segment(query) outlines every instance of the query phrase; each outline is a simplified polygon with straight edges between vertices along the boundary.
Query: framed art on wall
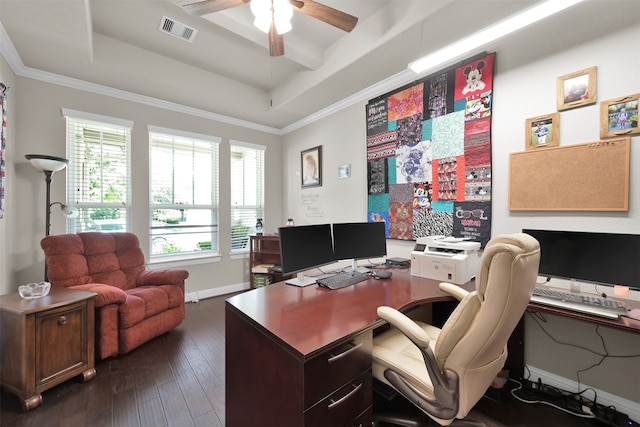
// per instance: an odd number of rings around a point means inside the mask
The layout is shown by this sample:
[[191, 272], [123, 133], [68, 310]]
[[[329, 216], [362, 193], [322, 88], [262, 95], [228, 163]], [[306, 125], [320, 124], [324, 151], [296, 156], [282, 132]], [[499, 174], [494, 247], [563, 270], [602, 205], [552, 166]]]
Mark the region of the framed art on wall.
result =
[[558, 77], [557, 84], [557, 110], [561, 111], [596, 103], [596, 68], [595, 66]]
[[600, 107], [600, 137], [604, 138], [628, 135], [640, 134], [640, 129], [638, 126], [638, 116], [640, 97], [640, 93], [601, 102]]
[[318, 146], [301, 152], [301, 188], [322, 186], [322, 146]]
[[559, 146], [559, 113], [551, 113], [553, 114], [526, 119], [526, 143], [525, 150], [532, 150], [540, 148]]

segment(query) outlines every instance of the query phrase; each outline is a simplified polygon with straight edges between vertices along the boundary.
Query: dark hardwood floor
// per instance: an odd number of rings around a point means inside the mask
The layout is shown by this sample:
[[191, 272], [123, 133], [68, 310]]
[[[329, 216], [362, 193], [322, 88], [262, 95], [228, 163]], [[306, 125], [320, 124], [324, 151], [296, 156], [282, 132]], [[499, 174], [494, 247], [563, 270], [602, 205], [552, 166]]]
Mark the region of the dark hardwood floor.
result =
[[[223, 426], [225, 398], [224, 387], [225, 374], [224, 357], [224, 301], [229, 295], [188, 303], [186, 319], [178, 328], [153, 340], [128, 354], [96, 363], [97, 377], [86, 384], [74, 379], [44, 392], [42, 406], [24, 414], [17, 397], [3, 390], [0, 393], [0, 425], [9, 427], [70, 426], [118, 427], [129, 426]], [[573, 427], [599, 425], [583, 419], [579, 419], [549, 407], [519, 403], [506, 392], [502, 402], [482, 398], [474, 410], [495, 420], [497, 425], [518, 427], [553, 426]], [[247, 410], [251, 411], [251, 401], [260, 396], [247, 396]]]

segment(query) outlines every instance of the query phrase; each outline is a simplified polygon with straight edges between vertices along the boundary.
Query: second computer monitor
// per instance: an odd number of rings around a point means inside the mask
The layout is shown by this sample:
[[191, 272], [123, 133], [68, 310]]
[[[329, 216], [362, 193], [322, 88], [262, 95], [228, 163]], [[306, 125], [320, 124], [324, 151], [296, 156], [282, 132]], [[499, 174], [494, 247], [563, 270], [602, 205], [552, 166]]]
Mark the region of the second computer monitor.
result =
[[333, 223], [333, 232], [334, 256], [336, 260], [345, 260], [350, 259], [354, 260], [383, 257], [387, 255], [386, 246], [386, 228], [384, 222], [359, 222], [357, 223]]

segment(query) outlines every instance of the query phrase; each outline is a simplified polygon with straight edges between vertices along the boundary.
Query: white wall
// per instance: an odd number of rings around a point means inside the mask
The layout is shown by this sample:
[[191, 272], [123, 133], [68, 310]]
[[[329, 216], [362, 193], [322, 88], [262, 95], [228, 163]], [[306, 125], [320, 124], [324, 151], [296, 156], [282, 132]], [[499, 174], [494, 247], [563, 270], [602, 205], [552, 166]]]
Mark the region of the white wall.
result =
[[[556, 112], [556, 77], [592, 66], [597, 66], [597, 102], [640, 92], [638, 73], [640, 66], [640, 50], [637, 45], [640, 35], [640, 23], [615, 18], [610, 7], [601, 1], [589, 21], [595, 25], [579, 25], [561, 30], [542, 25], [497, 43], [487, 50], [496, 52], [492, 130], [493, 189], [492, 196], [492, 235], [517, 232], [524, 228], [563, 229], [571, 230], [640, 233], [640, 136], [632, 137], [629, 212], [509, 212], [508, 207], [508, 169], [509, 153], [525, 150], [525, 119]], [[299, 223], [335, 222], [342, 220], [366, 220], [367, 204], [366, 193], [365, 102], [344, 110], [319, 122], [285, 136], [285, 164], [289, 165], [285, 179], [285, 212], [291, 213]], [[599, 328], [593, 325], [545, 315], [543, 322], [526, 321], [525, 362], [534, 368], [574, 381], [578, 380], [576, 371], [592, 366], [598, 357], [577, 345], [602, 353], [604, 345], [614, 355], [640, 355], [640, 335]], [[579, 375], [581, 384], [596, 387], [630, 402], [640, 402], [640, 357], [621, 358], [609, 357], [600, 365]], [[560, 112], [560, 145], [566, 145], [599, 140], [599, 104]], [[323, 145], [323, 187], [314, 189], [301, 189], [299, 183], [299, 159], [300, 151], [317, 145]], [[388, 245], [390, 255], [409, 257], [414, 242], [390, 241]], [[349, 180], [337, 180], [336, 167], [341, 164], [352, 164], [353, 175]], [[543, 328], [558, 340], [571, 343], [567, 345], [557, 344], [544, 332]], [[554, 31], [558, 38], [541, 37]], [[585, 164], [584, 173], [589, 174], [589, 165]], [[596, 26], [595, 15], [602, 26]]]

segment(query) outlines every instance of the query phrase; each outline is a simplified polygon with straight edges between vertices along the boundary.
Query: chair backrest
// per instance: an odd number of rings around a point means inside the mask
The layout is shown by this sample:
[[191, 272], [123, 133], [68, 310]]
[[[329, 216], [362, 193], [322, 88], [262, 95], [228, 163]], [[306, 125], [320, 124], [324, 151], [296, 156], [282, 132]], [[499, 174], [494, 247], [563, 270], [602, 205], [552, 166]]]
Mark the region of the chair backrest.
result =
[[443, 327], [435, 346], [435, 356], [440, 368], [453, 370], [459, 375], [459, 405], [458, 417], [465, 416], [481, 397], [503, 367], [507, 354], [507, 342], [527, 307], [537, 280], [540, 254], [538, 241], [527, 234], [518, 233], [510, 236], [498, 236], [490, 240], [484, 250], [476, 278], [476, 290], [470, 293], [460, 302]]
[[44, 251], [48, 270], [48, 279], [53, 286], [65, 287], [90, 283], [101, 283], [115, 286], [124, 290], [134, 288], [138, 276], [146, 267], [143, 253], [140, 248], [137, 236], [131, 233], [116, 232], [112, 233], [102, 232], [87, 232], [76, 234], [53, 235], [43, 238], [40, 245]]

